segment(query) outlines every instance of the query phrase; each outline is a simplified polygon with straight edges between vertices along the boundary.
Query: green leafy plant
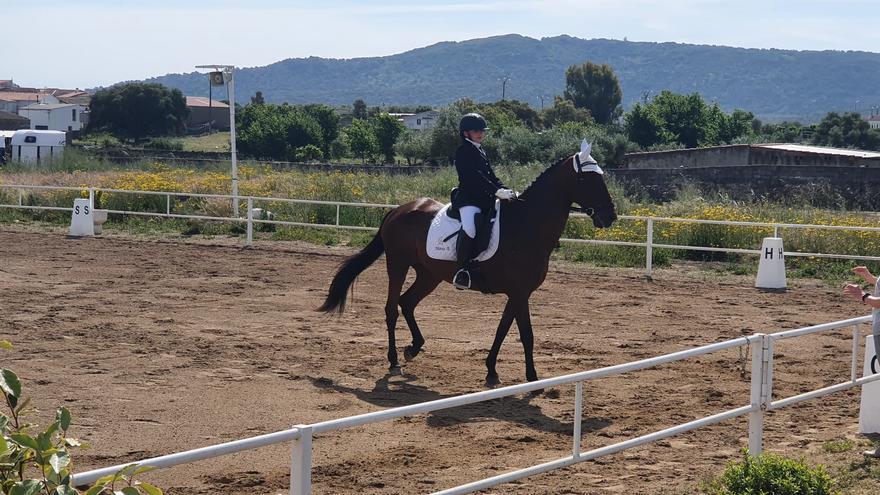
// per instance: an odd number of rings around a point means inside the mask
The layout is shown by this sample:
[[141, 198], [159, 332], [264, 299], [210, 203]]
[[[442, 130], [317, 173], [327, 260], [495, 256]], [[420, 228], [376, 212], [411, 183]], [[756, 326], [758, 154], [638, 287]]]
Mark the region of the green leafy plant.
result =
[[[133, 480], [135, 476], [152, 469], [134, 464], [127, 466], [118, 472], [99, 479], [83, 493], [72, 486], [72, 458], [70, 449], [81, 445], [79, 441], [67, 435], [71, 422], [71, 414], [67, 408], [61, 407], [56, 412], [54, 420], [49, 426], [41, 430], [34, 424], [26, 423], [23, 418], [33, 410], [29, 408], [30, 398], [22, 398], [22, 385], [17, 375], [9, 369], [0, 369], [0, 389], [3, 393], [8, 414], [0, 413], [0, 494], [7, 495], [162, 495], [162, 490], [148, 483]], [[0, 349], [12, 349], [9, 341], [0, 341]]]
[[766, 453], [756, 457], [745, 454], [743, 460], [729, 464], [723, 473], [705, 487], [705, 491], [712, 495], [830, 495], [839, 493], [834, 482], [823, 466], [810, 467], [802, 461], [785, 458], [781, 456]]

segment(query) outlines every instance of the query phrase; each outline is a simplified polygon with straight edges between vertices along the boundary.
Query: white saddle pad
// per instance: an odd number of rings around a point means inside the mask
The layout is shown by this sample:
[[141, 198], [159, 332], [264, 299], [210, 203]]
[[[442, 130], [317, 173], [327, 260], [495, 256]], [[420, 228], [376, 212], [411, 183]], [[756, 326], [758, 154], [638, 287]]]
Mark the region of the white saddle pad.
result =
[[[428, 231], [426, 248], [428, 256], [433, 259], [451, 261], [456, 261], [456, 253], [457, 233], [461, 226], [461, 221], [450, 218], [447, 214], [450, 204], [446, 204], [435, 216]], [[500, 201], [496, 200], [495, 209], [496, 213], [492, 223], [490, 238], [488, 248], [475, 258], [478, 262], [490, 259], [497, 252], [500, 236]]]

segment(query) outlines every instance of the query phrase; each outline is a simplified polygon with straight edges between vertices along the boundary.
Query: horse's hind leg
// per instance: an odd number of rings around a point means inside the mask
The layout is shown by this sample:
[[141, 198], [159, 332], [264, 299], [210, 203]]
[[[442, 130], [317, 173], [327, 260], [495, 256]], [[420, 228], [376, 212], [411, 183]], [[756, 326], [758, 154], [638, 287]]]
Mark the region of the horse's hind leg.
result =
[[406, 276], [409, 266], [394, 262], [386, 253], [387, 269], [389, 280], [387, 299], [385, 307], [387, 332], [388, 332], [388, 351], [387, 355], [389, 363], [389, 368], [391, 373], [399, 373], [400, 369], [396, 348], [395, 329], [397, 320], [399, 315], [398, 306], [400, 295]]
[[413, 359], [419, 354], [425, 341], [421, 333], [414, 316], [414, 310], [421, 300], [432, 292], [442, 280], [432, 274], [421, 265], [417, 265], [415, 268], [417, 276], [414, 282], [400, 298], [400, 307], [412, 335], [412, 344], [404, 349], [404, 357], [407, 362]]

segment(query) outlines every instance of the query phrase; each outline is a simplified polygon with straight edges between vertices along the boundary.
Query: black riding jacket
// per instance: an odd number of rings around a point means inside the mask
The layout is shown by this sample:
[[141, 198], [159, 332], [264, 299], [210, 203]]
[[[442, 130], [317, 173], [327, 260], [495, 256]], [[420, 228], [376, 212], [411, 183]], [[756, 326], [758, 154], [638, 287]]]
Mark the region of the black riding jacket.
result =
[[455, 157], [455, 164], [459, 179], [459, 191], [456, 200], [456, 206], [472, 205], [480, 208], [484, 212], [488, 211], [494, 203], [496, 190], [507, 187], [496, 177], [490, 166], [489, 161], [482, 147], [478, 147], [466, 139], [457, 149]]

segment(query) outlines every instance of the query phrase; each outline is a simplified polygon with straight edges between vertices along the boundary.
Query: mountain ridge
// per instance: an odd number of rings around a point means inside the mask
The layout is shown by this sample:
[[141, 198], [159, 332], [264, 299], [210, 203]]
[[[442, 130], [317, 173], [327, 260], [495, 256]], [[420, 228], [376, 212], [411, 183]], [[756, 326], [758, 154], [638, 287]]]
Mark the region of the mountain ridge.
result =
[[[588, 61], [610, 64], [621, 81], [625, 108], [663, 90], [685, 93], [699, 92], [709, 102], [717, 101], [726, 112], [740, 107], [768, 120], [795, 119], [814, 122], [829, 111], [866, 110], [880, 105], [880, 53], [861, 51], [764, 49], [662, 42], [640, 42], [605, 39], [584, 39], [563, 35], [538, 39], [512, 34], [462, 41], [445, 41], [388, 56], [341, 59], [317, 57], [289, 58], [265, 66], [236, 69], [236, 94], [241, 103], [260, 90], [267, 102], [349, 104], [360, 97], [370, 105], [444, 105], [464, 96], [481, 102], [501, 99], [503, 77], [509, 76], [504, 95], [539, 108], [541, 95], [545, 105], [564, 90], [566, 67]], [[207, 76], [195, 72], [186, 74], [170, 74], [146, 80], [180, 89], [189, 96], [208, 96]], [[215, 98], [223, 98], [226, 90], [215, 88]]]

